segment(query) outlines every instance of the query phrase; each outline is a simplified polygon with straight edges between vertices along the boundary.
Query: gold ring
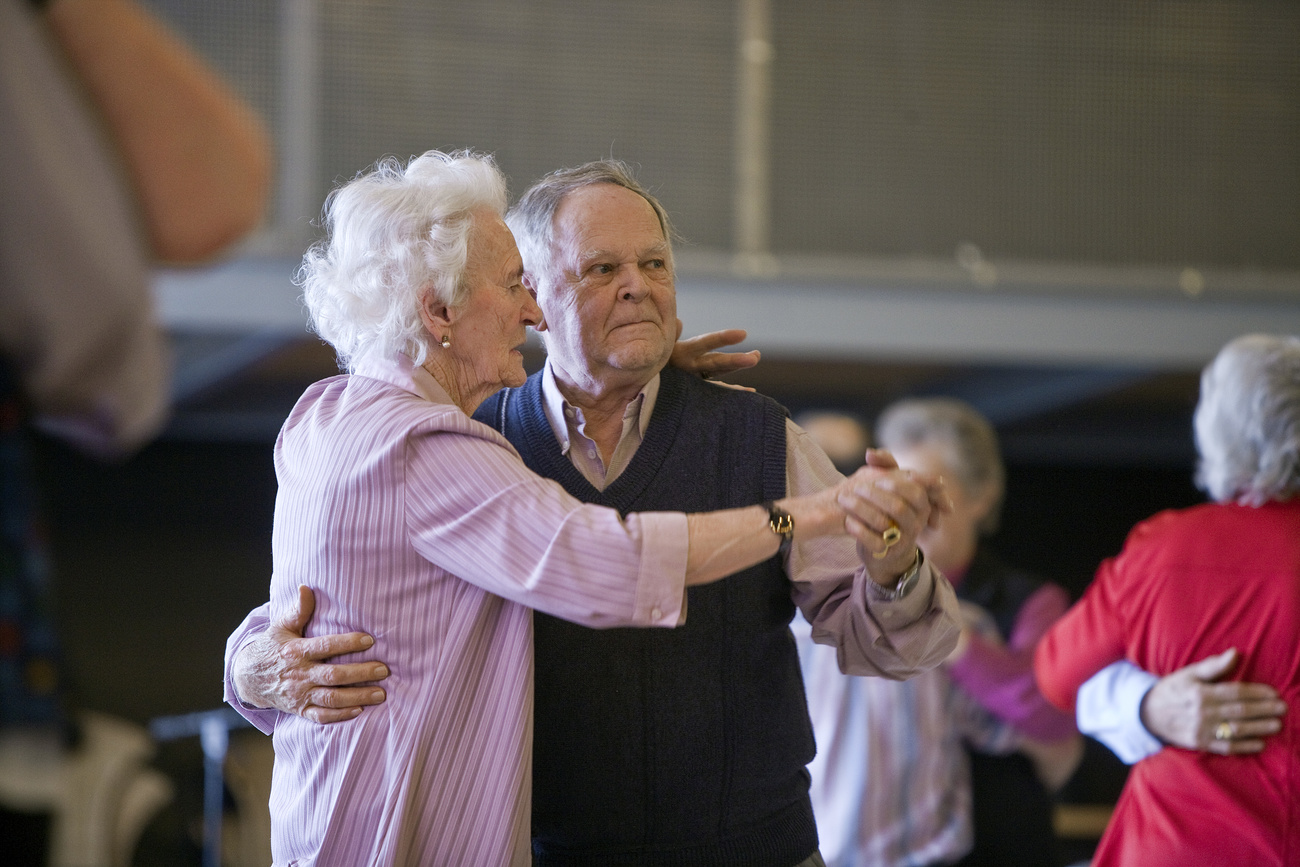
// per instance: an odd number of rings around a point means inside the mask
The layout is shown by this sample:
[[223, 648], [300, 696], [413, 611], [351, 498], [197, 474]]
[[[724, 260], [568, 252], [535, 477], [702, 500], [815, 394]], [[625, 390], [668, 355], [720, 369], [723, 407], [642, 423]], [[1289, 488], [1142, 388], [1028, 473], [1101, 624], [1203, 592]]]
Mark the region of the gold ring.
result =
[[1235, 733], [1234, 727], [1227, 720], [1219, 723], [1214, 732], [1214, 736], [1216, 740], [1226, 741], [1232, 739]]
[[881, 539], [885, 546], [883, 550], [879, 552], [872, 552], [873, 559], [884, 559], [888, 554], [890, 548], [900, 540], [902, 536], [901, 531], [895, 522], [891, 521], [890, 525], [881, 534]]

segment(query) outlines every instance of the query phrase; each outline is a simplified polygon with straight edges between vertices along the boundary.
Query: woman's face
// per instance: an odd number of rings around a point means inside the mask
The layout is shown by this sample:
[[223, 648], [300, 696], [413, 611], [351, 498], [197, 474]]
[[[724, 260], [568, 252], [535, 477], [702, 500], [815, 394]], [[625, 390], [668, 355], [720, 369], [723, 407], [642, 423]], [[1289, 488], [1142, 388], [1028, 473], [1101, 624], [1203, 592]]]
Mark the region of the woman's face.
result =
[[486, 397], [504, 386], [521, 386], [526, 378], [520, 346], [526, 341], [526, 327], [540, 323], [541, 313], [532, 295], [522, 283], [523, 265], [512, 234], [504, 222], [496, 214], [482, 213], [476, 216], [470, 239], [465, 281], [468, 290], [467, 299], [457, 315], [450, 333], [450, 355], [456, 362], [458, 378], [463, 386]]

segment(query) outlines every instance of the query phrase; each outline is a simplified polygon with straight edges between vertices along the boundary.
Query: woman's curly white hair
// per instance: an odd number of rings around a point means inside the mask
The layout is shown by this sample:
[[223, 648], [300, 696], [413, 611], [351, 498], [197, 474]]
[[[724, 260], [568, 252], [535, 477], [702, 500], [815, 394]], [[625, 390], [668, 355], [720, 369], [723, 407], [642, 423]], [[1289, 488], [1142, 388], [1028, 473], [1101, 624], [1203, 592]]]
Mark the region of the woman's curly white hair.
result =
[[430, 150], [404, 166], [392, 156], [335, 189], [326, 200], [321, 219], [326, 236], [308, 249], [296, 276], [315, 331], [335, 348], [341, 366], [351, 371], [360, 360], [406, 355], [418, 365], [426, 361], [430, 338], [420, 317], [421, 298], [431, 289], [439, 303], [458, 308], [465, 300], [464, 276], [474, 215], [485, 210], [502, 217], [507, 204], [506, 181], [491, 157], [466, 151], [451, 153]]

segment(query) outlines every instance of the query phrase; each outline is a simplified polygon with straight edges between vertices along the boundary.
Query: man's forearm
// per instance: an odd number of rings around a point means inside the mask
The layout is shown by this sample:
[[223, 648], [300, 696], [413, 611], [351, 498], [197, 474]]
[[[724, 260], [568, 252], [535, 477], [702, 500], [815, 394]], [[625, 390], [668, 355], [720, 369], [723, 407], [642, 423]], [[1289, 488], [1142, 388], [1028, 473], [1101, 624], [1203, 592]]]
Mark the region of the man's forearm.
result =
[[[841, 669], [846, 673], [905, 679], [939, 664], [952, 650], [960, 633], [957, 600], [949, 583], [927, 563], [922, 563], [915, 586], [903, 598], [895, 599], [868, 576], [858, 546], [848, 537], [825, 537], [794, 544], [788, 555], [785, 567], [793, 582], [793, 598], [811, 625], [814, 641], [837, 647]], [[843, 478], [823, 452], [806, 435], [787, 424], [787, 490], [793, 495], [809, 494], [837, 483]]]

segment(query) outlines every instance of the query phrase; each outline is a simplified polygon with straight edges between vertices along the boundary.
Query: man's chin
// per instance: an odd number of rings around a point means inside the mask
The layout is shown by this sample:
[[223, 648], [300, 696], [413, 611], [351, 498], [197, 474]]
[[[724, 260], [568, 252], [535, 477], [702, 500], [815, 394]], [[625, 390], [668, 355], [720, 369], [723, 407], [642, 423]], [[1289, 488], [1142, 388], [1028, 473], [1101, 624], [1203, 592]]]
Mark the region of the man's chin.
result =
[[625, 371], [650, 371], [652, 376], [666, 366], [671, 355], [672, 345], [653, 345], [646, 342], [622, 347], [610, 355], [610, 366]]

